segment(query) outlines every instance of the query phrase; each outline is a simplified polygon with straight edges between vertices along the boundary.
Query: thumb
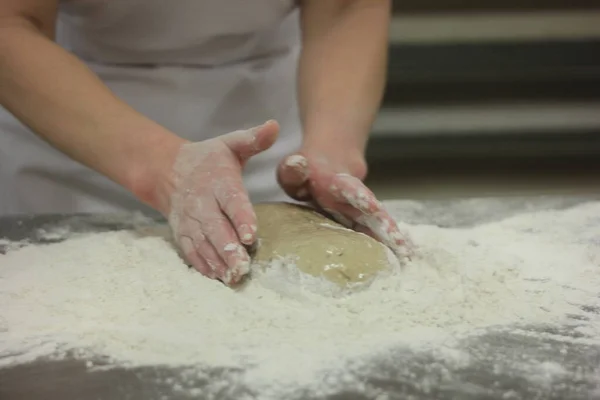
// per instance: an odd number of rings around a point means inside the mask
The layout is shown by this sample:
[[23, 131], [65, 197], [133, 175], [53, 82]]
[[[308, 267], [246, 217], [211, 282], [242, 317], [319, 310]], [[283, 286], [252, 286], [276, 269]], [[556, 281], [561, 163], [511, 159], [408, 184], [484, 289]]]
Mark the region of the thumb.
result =
[[250, 129], [237, 131], [221, 136], [220, 138], [238, 158], [242, 164], [253, 156], [258, 154], [270, 148], [275, 142], [278, 136], [279, 130], [279, 124], [273, 120], [269, 120], [265, 124]]
[[289, 196], [297, 200], [307, 200], [309, 196], [308, 185], [308, 180], [310, 173], [307, 159], [302, 155], [297, 153], [288, 156], [280, 163], [277, 172], [277, 177], [280, 185]]

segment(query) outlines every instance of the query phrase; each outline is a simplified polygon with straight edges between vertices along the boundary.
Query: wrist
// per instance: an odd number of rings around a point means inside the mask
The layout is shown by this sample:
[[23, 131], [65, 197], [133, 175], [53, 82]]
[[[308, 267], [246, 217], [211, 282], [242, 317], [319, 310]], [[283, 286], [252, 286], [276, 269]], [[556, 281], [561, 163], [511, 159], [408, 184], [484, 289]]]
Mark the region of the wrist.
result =
[[351, 151], [354, 154], [364, 154], [369, 136], [369, 129], [358, 129], [345, 126], [340, 126], [338, 123], [337, 126], [324, 126], [314, 127], [306, 126], [304, 129], [303, 142], [303, 146], [314, 148], [327, 148]]
[[362, 180], [366, 177], [368, 168], [365, 156], [365, 150], [364, 146], [347, 142], [342, 139], [335, 141], [304, 141], [300, 152], [312, 158], [315, 156], [322, 159], [329, 164], [333, 166], [340, 172], [349, 174]]
[[151, 133], [145, 142], [138, 148], [132, 156], [132, 164], [126, 186], [139, 200], [167, 216], [170, 210], [170, 198], [175, 186], [172, 172], [174, 163], [182, 145], [189, 141], [167, 131]]

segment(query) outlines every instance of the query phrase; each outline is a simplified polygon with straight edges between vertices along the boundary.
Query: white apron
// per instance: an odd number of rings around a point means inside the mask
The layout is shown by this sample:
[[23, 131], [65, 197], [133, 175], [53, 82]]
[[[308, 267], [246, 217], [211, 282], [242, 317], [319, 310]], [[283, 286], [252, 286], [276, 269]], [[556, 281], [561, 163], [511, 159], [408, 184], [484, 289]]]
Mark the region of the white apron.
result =
[[[74, 0], [61, 3], [57, 35], [57, 42], [83, 59], [118, 96], [140, 112], [181, 136], [194, 141], [204, 140], [235, 130], [255, 126], [269, 119], [277, 119], [282, 127], [280, 137], [273, 148], [251, 160], [244, 174], [244, 179], [253, 201], [283, 199], [284, 195], [277, 185], [275, 175], [276, 164], [288, 153], [298, 148], [301, 136], [296, 100], [295, 76], [300, 44], [297, 9], [294, 0]], [[97, 173], [71, 160], [45, 143], [12, 117], [6, 110], [0, 108], [0, 214], [76, 212], [109, 212], [127, 210], [149, 211], [125, 190]]]

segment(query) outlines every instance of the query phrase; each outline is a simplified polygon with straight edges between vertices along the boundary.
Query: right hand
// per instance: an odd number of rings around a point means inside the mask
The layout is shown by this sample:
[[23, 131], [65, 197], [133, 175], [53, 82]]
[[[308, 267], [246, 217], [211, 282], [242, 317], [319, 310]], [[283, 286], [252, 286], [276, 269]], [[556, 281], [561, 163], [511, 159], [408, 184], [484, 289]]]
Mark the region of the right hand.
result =
[[243, 186], [242, 169], [249, 158], [266, 150], [274, 143], [278, 135], [279, 127], [275, 121], [269, 121], [263, 125], [247, 130], [237, 131], [201, 142], [183, 144], [180, 148], [175, 160], [167, 195], [170, 199], [168, 209], [162, 212], [167, 216], [175, 238], [188, 262], [201, 273], [211, 278], [220, 280], [227, 285], [235, 284], [250, 271], [250, 258], [244, 245], [249, 246], [256, 241], [257, 220], [247, 192]]

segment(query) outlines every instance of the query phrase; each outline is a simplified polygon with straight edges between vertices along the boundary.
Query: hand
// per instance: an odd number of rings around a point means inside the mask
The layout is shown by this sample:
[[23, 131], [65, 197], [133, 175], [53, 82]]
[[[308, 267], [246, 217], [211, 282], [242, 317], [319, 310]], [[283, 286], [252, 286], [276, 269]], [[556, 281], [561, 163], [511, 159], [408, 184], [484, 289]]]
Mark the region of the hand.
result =
[[278, 181], [289, 196], [300, 201], [312, 201], [317, 206], [328, 213], [341, 224], [366, 234], [382, 242], [393, 250], [398, 256], [405, 257], [410, 256], [412, 246], [408, 237], [401, 233], [395, 221], [373, 194], [362, 182], [367, 172], [366, 163], [362, 155], [343, 151], [331, 151], [327, 152], [305, 148], [299, 152], [286, 157], [280, 164], [278, 170]]
[[229, 285], [235, 284], [250, 271], [250, 258], [244, 245], [250, 246], [256, 241], [257, 219], [242, 180], [242, 169], [249, 158], [269, 148], [276, 139], [279, 127], [275, 121], [269, 121], [263, 125], [252, 129], [230, 133], [216, 138], [196, 143], [188, 143], [181, 146], [175, 160], [168, 190], [169, 205], [165, 211], [176, 240], [188, 261], [201, 273], [211, 278], [217, 278]]

